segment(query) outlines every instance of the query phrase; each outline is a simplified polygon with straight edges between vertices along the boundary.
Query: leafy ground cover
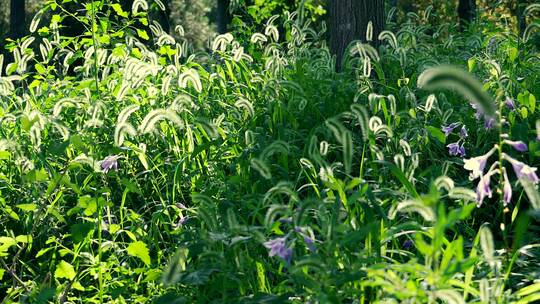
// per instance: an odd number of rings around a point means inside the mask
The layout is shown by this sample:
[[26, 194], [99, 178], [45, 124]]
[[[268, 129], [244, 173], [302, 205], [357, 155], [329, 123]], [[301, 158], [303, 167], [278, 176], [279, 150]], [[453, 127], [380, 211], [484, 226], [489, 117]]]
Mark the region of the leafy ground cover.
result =
[[[540, 299], [539, 199], [537, 169], [540, 153], [540, 123], [537, 97], [540, 93], [540, 54], [535, 41], [535, 22], [522, 36], [492, 22], [480, 22], [461, 34], [456, 25], [431, 23], [438, 17], [430, 8], [418, 14], [410, 13], [406, 22], [397, 26], [390, 15], [378, 49], [359, 42], [350, 46], [343, 71], [337, 73], [322, 31], [314, 30], [301, 14], [289, 13], [269, 19], [262, 27], [245, 25], [238, 31], [216, 37], [209, 52], [192, 52], [187, 40], [176, 40], [154, 24], [145, 29], [134, 26], [148, 23], [145, 2], [137, 0], [129, 13], [113, 2], [91, 2], [81, 19], [88, 32], [77, 38], [60, 35], [58, 26], [67, 13], [53, 0], [42, 10], [52, 15], [51, 24], [42, 24], [38, 13], [29, 28], [34, 34], [10, 46], [15, 62], [0, 65], [0, 222], [0, 291], [4, 303], [367, 303], [532, 303]], [[179, 26], [174, 31], [181, 38], [184, 30]], [[539, 6], [530, 6], [531, 17]]]

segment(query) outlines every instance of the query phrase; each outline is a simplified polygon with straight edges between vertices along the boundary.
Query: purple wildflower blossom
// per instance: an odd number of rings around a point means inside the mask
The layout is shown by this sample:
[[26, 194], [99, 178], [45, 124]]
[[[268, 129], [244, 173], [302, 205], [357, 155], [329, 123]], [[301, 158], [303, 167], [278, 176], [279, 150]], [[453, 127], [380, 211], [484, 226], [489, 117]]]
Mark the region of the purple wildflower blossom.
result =
[[514, 100], [509, 97], [506, 97], [505, 104], [510, 110], [514, 110], [516, 108], [515, 105]]
[[447, 136], [451, 133], [452, 133], [454, 129], [458, 127], [461, 124], [457, 122], [454, 123], [451, 123], [451, 124], [447, 126], [443, 126], [442, 129], [442, 130], [445, 134], [445, 136]]
[[279, 219], [279, 222], [283, 224], [291, 224], [292, 222], [292, 218], [290, 217], [288, 218], [283, 218]]
[[476, 192], [477, 196], [477, 205], [480, 206], [486, 196], [490, 198], [492, 197], [492, 191], [490, 187], [490, 179], [493, 172], [488, 172], [480, 178], [480, 180], [478, 184]]
[[520, 152], [524, 152], [528, 150], [528, 148], [526, 144], [524, 142], [520, 141], [515, 141], [505, 140], [504, 143], [511, 145], [514, 149]]
[[494, 118], [486, 117], [485, 116], [485, 121], [484, 126], [486, 130], [488, 130], [492, 129], [495, 124], [495, 120]]
[[455, 142], [448, 145], [446, 146], [450, 149], [449, 150], [450, 155], [464, 157], [465, 155], [465, 150], [463, 144], [460, 147], [459, 142]]
[[186, 221], [187, 222], [189, 218], [189, 216], [181, 216], [176, 225], [176, 228], [179, 228], [185, 225]]
[[285, 242], [285, 238], [277, 238], [272, 240], [271, 240], [264, 243], [265, 247], [270, 250], [269, 255], [270, 257], [277, 256], [283, 259], [289, 264], [292, 257], [292, 249], [287, 247]]
[[463, 125], [460, 131], [460, 137], [462, 138], [466, 138], [468, 137], [468, 133], [466, 127]]
[[414, 244], [412, 240], [408, 239], [404, 241], [402, 246], [404, 249], [408, 249], [412, 248]]
[[113, 156], [107, 156], [101, 163], [101, 168], [104, 174], [105, 173], [106, 174], [112, 169], [116, 171], [118, 170], [118, 162], [119, 156], [115, 155], [111, 155]]
[[471, 104], [472, 108], [476, 110], [475, 116], [477, 120], [480, 120], [483, 116], [484, 114], [480, 107], [479, 107], [475, 104]]
[[512, 196], [512, 187], [510, 183], [505, 169], [503, 169], [503, 177], [504, 181], [503, 190], [503, 199], [505, 207], [508, 203], [510, 203]]
[[489, 152], [484, 155], [464, 160], [464, 168], [467, 170], [472, 171], [471, 174], [471, 180], [475, 179], [481, 176], [486, 165], [488, 158], [495, 152], [497, 147], [493, 147]]
[[517, 177], [520, 179], [524, 178], [535, 184], [539, 182], [539, 179], [536, 173], [537, 169], [538, 168], [528, 166], [528, 165], [513, 158], [504, 153], [503, 152], [503, 157], [510, 162]]
[[304, 241], [309, 251], [314, 252], [316, 251], [316, 248], [314, 244], [314, 240], [311, 238], [307, 236], [304, 236]]

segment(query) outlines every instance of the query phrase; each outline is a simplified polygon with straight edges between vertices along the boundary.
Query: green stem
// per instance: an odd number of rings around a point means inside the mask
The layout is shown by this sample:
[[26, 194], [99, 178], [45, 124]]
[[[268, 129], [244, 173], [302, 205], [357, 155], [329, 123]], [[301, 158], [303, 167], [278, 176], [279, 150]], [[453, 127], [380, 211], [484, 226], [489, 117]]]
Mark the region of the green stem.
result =
[[101, 100], [100, 95], [99, 83], [98, 74], [98, 69], [99, 65], [98, 58], [98, 53], [99, 45], [96, 36], [96, 30], [97, 26], [95, 12], [95, 2], [93, 2], [89, 5], [91, 5], [91, 20], [92, 24], [91, 28], [92, 38], [94, 50], [93, 54], [94, 60], [94, 77], [96, 85], [96, 92], [99, 100], [100, 98]]

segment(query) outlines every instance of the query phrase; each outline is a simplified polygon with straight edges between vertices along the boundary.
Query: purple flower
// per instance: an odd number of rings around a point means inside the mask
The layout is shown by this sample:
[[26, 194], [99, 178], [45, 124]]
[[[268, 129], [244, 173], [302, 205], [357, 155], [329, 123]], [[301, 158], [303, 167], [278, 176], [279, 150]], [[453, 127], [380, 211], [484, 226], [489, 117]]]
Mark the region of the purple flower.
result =
[[479, 107], [475, 104], [471, 104], [472, 108], [476, 110], [475, 116], [477, 120], [480, 120], [483, 116], [484, 115], [483, 112], [480, 107]]
[[285, 238], [277, 238], [272, 240], [271, 240], [264, 243], [265, 247], [270, 250], [269, 255], [270, 257], [277, 256], [283, 259], [289, 264], [292, 257], [292, 249], [287, 247], [285, 242]]
[[463, 125], [460, 131], [460, 137], [462, 138], [466, 138], [468, 137], [468, 133], [466, 127]]
[[486, 165], [488, 158], [496, 151], [497, 147], [493, 147], [489, 152], [484, 155], [464, 160], [464, 168], [467, 170], [472, 171], [470, 176], [471, 180], [473, 180], [481, 176]]
[[524, 152], [528, 150], [528, 148], [526, 144], [524, 142], [520, 141], [515, 141], [505, 140], [504, 143], [511, 145], [513, 148], [520, 152]]
[[495, 118], [485, 115], [483, 111], [479, 106], [475, 104], [471, 104], [471, 105], [476, 111], [475, 116], [477, 120], [480, 120], [483, 116], [485, 121], [484, 124], [485, 129], [488, 130], [492, 129], [496, 122]]
[[116, 171], [118, 170], [118, 162], [119, 156], [115, 155], [111, 155], [113, 156], [107, 156], [101, 163], [101, 168], [103, 172], [103, 173], [107, 174], [108, 173], [110, 169], [112, 169]]
[[178, 228], [179, 228], [185, 225], [185, 224], [189, 219], [191, 217], [187, 216], [183, 216], [181, 215], [175, 227]]
[[446, 146], [450, 149], [449, 150], [450, 155], [464, 157], [465, 155], [465, 150], [463, 144], [460, 147], [459, 142], [455, 142], [448, 145]]
[[505, 169], [503, 169], [503, 177], [504, 181], [503, 190], [503, 199], [505, 207], [508, 203], [510, 203], [512, 196], [512, 187], [510, 183]]
[[506, 97], [505, 104], [510, 110], [514, 110], [515, 109], [515, 105], [514, 100], [513, 101], [510, 97]]
[[408, 249], [412, 248], [414, 244], [412, 243], [414, 242], [409, 239], [408, 239], [404, 241], [402, 246], [404, 249]]
[[495, 123], [495, 119], [494, 118], [486, 117], [485, 120], [484, 127], [487, 131], [488, 130], [492, 129]]
[[536, 122], [536, 126], [537, 138], [536, 136], [537, 141], [540, 141], [540, 120], [537, 120]]
[[445, 136], [447, 136], [451, 133], [452, 133], [454, 129], [458, 127], [461, 124], [456, 122], [457, 123], [451, 123], [451, 124], [447, 126], [444, 126], [443, 125], [442, 130], [445, 134]]
[[520, 179], [524, 178], [535, 184], [538, 183], [539, 179], [536, 173], [537, 169], [538, 168], [528, 166], [528, 165], [513, 158], [504, 153], [503, 154], [503, 158], [509, 161], [510, 162], [517, 177]]
[[279, 219], [279, 222], [283, 224], [291, 224], [292, 222], [292, 218], [290, 217], [288, 218], [283, 218]]
[[477, 204], [478, 208], [481, 205], [483, 201], [486, 196], [490, 198], [492, 197], [492, 191], [490, 187], [490, 179], [493, 172], [489, 172], [480, 178], [479, 184], [478, 182], [476, 193], [477, 195]]
[[314, 252], [316, 251], [316, 247], [314, 245], [314, 240], [311, 238], [307, 236], [304, 236], [304, 241], [309, 251]]

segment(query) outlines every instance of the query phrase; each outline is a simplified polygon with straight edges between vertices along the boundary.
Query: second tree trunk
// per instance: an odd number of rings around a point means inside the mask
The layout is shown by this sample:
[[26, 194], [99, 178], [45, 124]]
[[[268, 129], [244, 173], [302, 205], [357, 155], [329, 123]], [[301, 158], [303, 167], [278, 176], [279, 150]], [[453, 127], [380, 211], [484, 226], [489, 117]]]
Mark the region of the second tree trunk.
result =
[[378, 37], [379, 33], [384, 29], [384, 0], [332, 0], [329, 4], [329, 13], [330, 49], [337, 59], [336, 66], [339, 71], [341, 68], [344, 54], [349, 44], [356, 39], [366, 43], [366, 31], [370, 20], [373, 25], [373, 40], [371, 43], [376, 46], [379, 44]]

